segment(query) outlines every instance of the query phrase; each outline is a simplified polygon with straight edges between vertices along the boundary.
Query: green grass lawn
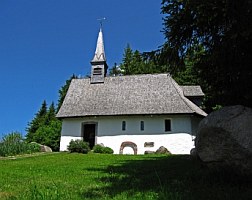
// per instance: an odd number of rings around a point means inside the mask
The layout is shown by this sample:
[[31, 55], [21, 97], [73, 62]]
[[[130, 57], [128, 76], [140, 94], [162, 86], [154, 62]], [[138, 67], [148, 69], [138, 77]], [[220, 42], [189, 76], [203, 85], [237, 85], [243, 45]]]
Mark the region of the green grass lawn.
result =
[[252, 189], [250, 180], [243, 180], [232, 174], [213, 172], [204, 167], [198, 162], [185, 155], [161, 156], [153, 155], [155, 156], [145, 155], [140, 156], [124, 155], [80, 154], [60, 153], [53, 153], [51, 154], [43, 154], [38, 156], [24, 157], [13, 159], [4, 159], [0, 160], [0, 199], [47, 199], [115, 199], [119, 200], [126, 199], [128, 200], [133, 199], [173, 199], [198, 199], [202, 200], [209, 199], [252, 199]]

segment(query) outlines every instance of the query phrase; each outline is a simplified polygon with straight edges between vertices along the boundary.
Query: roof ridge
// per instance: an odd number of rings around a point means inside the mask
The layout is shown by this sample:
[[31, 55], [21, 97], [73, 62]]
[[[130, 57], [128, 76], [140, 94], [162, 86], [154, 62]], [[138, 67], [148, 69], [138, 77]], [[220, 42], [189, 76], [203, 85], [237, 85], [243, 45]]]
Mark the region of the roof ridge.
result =
[[167, 75], [168, 77], [169, 73], [150, 73], [152, 74], [149, 73], [147, 74], [136, 74], [124, 75], [112, 76], [108, 76], [105, 78], [116, 77], [126, 77], [141, 76], [146, 76], [149, 75], [147, 76], [161, 75]]

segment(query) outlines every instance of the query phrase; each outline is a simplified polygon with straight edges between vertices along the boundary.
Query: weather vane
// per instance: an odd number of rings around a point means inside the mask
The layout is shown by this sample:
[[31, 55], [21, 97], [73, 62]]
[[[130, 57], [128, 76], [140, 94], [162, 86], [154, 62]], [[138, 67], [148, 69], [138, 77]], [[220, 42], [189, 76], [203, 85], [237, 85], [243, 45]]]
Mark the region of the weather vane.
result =
[[102, 29], [102, 22], [107, 19], [104, 17], [102, 18], [96, 19], [100, 22], [100, 26]]

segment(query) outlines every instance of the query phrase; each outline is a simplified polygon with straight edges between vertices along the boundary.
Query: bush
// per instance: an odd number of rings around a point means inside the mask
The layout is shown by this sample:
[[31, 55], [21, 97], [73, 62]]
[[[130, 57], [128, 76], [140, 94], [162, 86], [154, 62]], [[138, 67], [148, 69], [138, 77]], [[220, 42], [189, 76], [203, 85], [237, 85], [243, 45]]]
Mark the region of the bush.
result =
[[86, 154], [90, 151], [89, 143], [82, 140], [71, 140], [68, 146], [68, 149], [71, 153], [74, 152]]
[[104, 147], [100, 145], [95, 145], [93, 148], [94, 153], [110, 154], [113, 154], [114, 153], [113, 149], [112, 149], [109, 147]]
[[22, 139], [22, 135], [20, 133], [14, 132], [3, 137], [2, 142], [0, 142], [0, 156], [12, 156], [20, 154], [30, 153], [39, 152], [40, 150], [40, 146], [36, 144], [33, 144], [27, 143]]

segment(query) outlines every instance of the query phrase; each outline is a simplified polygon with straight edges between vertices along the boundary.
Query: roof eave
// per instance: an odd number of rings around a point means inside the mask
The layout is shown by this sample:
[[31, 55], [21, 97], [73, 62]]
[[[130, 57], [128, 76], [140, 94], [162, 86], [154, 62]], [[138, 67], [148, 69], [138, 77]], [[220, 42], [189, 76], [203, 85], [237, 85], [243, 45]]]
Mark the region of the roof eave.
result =
[[117, 114], [101, 115], [78, 115], [62, 116], [55, 116], [59, 119], [74, 118], [94, 117], [104, 117], [121, 116], [149, 116], [147, 115], [151, 116], [166, 115], [173, 115], [171, 116], [177, 115], [181, 116], [182, 115], [194, 115], [204, 117], [208, 114], [204, 115], [196, 112], [191, 112], [193, 113], [162, 113], [146, 114]]

